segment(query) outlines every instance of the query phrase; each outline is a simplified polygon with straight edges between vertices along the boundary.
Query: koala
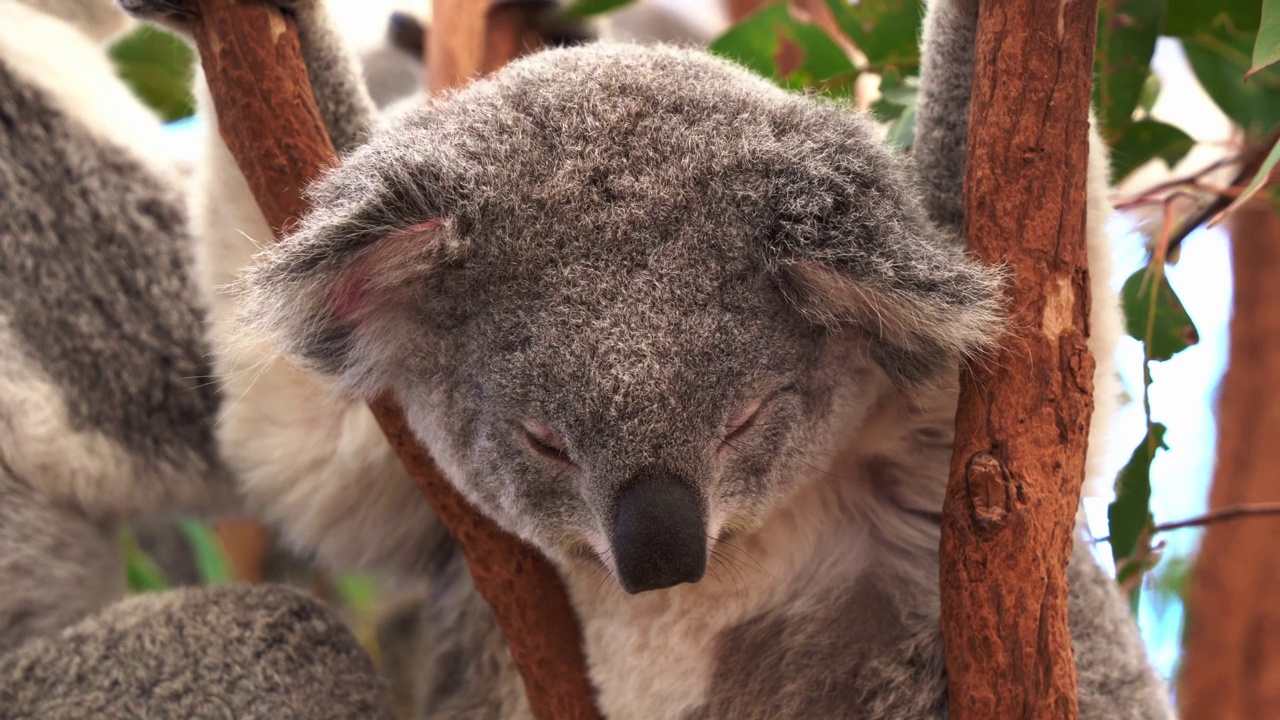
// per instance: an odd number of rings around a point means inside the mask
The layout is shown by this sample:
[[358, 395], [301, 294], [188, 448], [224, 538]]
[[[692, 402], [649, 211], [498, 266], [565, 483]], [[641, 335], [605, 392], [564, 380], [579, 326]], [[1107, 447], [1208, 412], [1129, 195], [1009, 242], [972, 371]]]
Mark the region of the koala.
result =
[[204, 315], [190, 270], [192, 249], [178, 169], [165, 152], [159, 121], [120, 82], [102, 47], [133, 24], [112, 2], [85, 0], [0, 0], [0, 258], [0, 528], [0, 653], [63, 628], [124, 595], [124, 564], [117, 549], [116, 532], [122, 521], [151, 514], [212, 511], [233, 505], [234, 486], [217, 448], [213, 428], [218, 403], [204, 339]]
[[[964, 156], [977, 4], [940, 0], [929, 4], [917, 149], [910, 163], [883, 144], [867, 119], [839, 104], [790, 94], [725, 61], [686, 49], [603, 43], [537, 53], [448, 97], [386, 117], [312, 191], [314, 208], [285, 241], [249, 259], [236, 303], [244, 347], [281, 349], [291, 372], [311, 372], [342, 398], [365, 400], [391, 390], [448, 479], [498, 524], [541, 549], [559, 569], [584, 627], [589, 673], [604, 715], [617, 718], [946, 717], [937, 587], [939, 520], [952, 446], [958, 367], [1001, 338], [1000, 274], [967, 258], [960, 242]], [[334, 504], [338, 489], [314, 475], [305, 502], [274, 492], [275, 516], [331, 560], [363, 560], [429, 577], [419, 711], [422, 718], [528, 717], [520, 682], [491, 614], [470, 585], [460, 552], [422, 523], [425, 510], [384, 496], [364, 474], [355, 506]], [[1168, 691], [1148, 665], [1129, 611], [1080, 538], [1070, 559], [1071, 621], [1079, 668], [1082, 718], [1170, 718]], [[1095, 139], [1090, 151], [1091, 247], [1104, 250], [1106, 156]], [[1116, 318], [1109, 292], [1094, 298], [1099, 329]], [[371, 518], [356, 534], [342, 534], [351, 517]], [[320, 517], [336, 518], [339, 532], [312, 525]], [[272, 493], [265, 476], [254, 492]]]

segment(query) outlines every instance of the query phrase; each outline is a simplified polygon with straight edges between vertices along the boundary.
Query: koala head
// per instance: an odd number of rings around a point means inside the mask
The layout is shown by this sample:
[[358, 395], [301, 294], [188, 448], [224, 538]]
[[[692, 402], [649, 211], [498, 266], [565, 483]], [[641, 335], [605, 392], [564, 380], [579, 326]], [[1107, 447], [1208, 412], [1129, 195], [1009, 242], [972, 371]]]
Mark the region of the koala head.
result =
[[875, 139], [869, 123], [843, 106], [789, 94], [727, 62], [694, 51], [602, 44], [535, 54], [453, 95], [397, 115], [313, 188], [314, 209], [285, 241], [267, 251], [244, 281], [247, 326], [273, 333], [292, 357], [364, 398], [392, 389], [417, 435], [461, 491], [498, 522], [561, 561], [596, 558], [610, 568], [625, 591], [637, 592], [700, 580], [715, 539], [754, 528], [834, 451], [833, 440], [856, 431], [860, 415], [886, 391], [927, 380], [993, 340], [998, 328], [999, 276], [969, 259], [928, 223], [898, 159]]

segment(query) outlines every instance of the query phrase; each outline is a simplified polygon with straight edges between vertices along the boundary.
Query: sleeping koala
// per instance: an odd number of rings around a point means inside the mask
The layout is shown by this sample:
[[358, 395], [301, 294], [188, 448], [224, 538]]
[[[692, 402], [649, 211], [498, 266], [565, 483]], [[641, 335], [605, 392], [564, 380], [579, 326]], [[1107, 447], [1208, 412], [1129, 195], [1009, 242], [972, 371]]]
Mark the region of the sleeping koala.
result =
[[[396, 393], [417, 435], [456, 486], [486, 514], [538, 547], [559, 567], [584, 627], [589, 670], [604, 715], [615, 718], [946, 717], [945, 677], [938, 626], [938, 518], [950, 460], [958, 363], [998, 341], [1000, 276], [963, 255], [958, 227], [975, 15], [972, 1], [931, 1], [915, 167], [880, 142], [868, 120], [837, 104], [789, 94], [729, 63], [689, 50], [604, 44], [535, 54], [456, 94], [388, 117], [361, 140], [372, 115], [356, 74], [309, 0], [294, 0], [314, 91], [345, 162], [314, 188], [315, 209], [285, 242], [258, 255], [203, 236], [205, 268], [234, 277], [247, 267], [242, 297], [216, 297], [214, 317], [243, 320], [240, 336], [220, 325], [218, 364], [261, 371], [266, 393], [223, 414], [247, 495], [283, 524], [293, 541], [336, 564], [373, 566], [431, 580], [419, 714], [435, 718], [524, 718], [530, 715], [518, 677], [489, 610], [470, 585], [465, 565], [376, 436], [362, 401], [387, 388]], [[1083, 718], [1168, 718], [1167, 693], [1147, 664], [1128, 610], [1080, 542], [1071, 561], [1071, 621]], [[191, 8], [174, 0], [128, 0], [133, 11], [181, 26]], [[296, 638], [296, 671], [276, 670], [291, 688], [316, 682], [305, 636]], [[226, 199], [244, 201], [243, 181], [229, 163], [206, 170]], [[24, 670], [52, 678], [75, 654], [48, 650]], [[260, 226], [245, 205], [223, 204], [225, 232]], [[148, 646], [191, 655], [190, 641], [178, 632], [149, 640]], [[241, 619], [262, 616], [259, 599], [245, 603]], [[164, 699], [126, 697], [164, 714]], [[1100, 219], [1091, 216], [1092, 248], [1101, 249]], [[1106, 188], [1100, 168], [1090, 178], [1095, 198]], [[268, 354], [277, 345], [304, 370]], [[300, 469], [273, 475], [268, 469], [288, 462]], [[1114, 312], [1099, 294], [1094, 312]]]
[[[945, 683], [937, 625], [938, 519], [950, 459], [958, 363], [1000, 337], [999, 275], [967, 259], [958, 240], [960, 199], [975, 17], [972, 3], [932, 2], [916, 164], [911, 168], [879, 141], [867, 120], [839, 105], [788, 94], [728, 63], [691, 51], [606, 44], [539, 53], [450, 97], [388, 119], [313, 190], [315, 209], [286, 241], [257, 257], [244, 282], [243, 320], [348, 397], [370, 398], [389, 388], [448, 478], [487, 515], [545, 552], [560, 569], [584, 626], [588, 660], [602, 710], [610, 717], [940, 717], [945, 711]], [[493, 618], [470, 587], [458, 552], [399, 543], [416, 510], [401, 515], [378, 515], [377, 529], [346, 540], [400, 557], [400, 567], [435, 560], [422, 714], [431, 717], [522, 717], [528, 710]], [[1080, 542], [1070, 567], [1082, 717], [1168, 717], [1166, 691], [1147, 665], [1128, 611]], [[1094, 152], [1092, 231], [1099, 246], [1105, 154]], [[300, 504], [280, 517], [315, 517], [319, 505]], [[1099, 312], [1115, 312], [1099, 293]]]

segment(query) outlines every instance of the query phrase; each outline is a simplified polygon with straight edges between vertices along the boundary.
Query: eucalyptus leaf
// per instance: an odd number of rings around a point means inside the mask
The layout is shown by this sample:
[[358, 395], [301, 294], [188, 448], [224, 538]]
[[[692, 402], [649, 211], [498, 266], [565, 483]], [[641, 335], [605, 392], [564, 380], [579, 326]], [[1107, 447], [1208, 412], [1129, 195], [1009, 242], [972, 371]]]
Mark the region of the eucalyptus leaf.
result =
[[1111, 158], [1113, 181], [1118, 183], [1136, 169], [1152, 159], [1159, 158], [1171, 168], [1184, 158], [1195, 143], [1194, 139], [1177, 127], [1153, 120], [1142, 120], [1125, 126], [1112, 146]]
[[713, 53], [737, 62], [760, 75], [780, 82], [784, 80], [778, 68], [776, 57], [780, 49], [783, 29], [793, 21], [785, 3], [778, 3], [764, 8], [741, 20], [709, 44], [709, 50]]
[[224, 548], [214, 532], [204, 522], [188, 519], [179, 520], [179, 526], [190, 544], [196, 565], [203, 584], [215, 584], [232, 582], [233, 576]]
[[1148, 357], [1153, 360], [1164, 361], [1199, 341], [1198, 330], [1163, 273], [1153, 274], [1142, 268], [1127, 279], [1121, 291], [1121, 297], [1128, 333], [1145, 344]]
[[923, 5], [919, 0], [861, 0], [855, 5], [850, 5], [849, 0], [825, 0], [842, 31], [867, 58], [873, 68], [894, 67], [907, 70], [919, 67], [919, 37], [921, 29]]
[[1164, 29], [1164, 34], [1177, 37], [1189, 37], [1201, 34], [1214, 32], [1223, 27], [1228, 27], [1236, 31], [1256, 31], [1259, 26], [1261, 10], [1259, 0], [1167, 0], [1167, 19]]
[[1253, 49], [1251, 74], [1280, 60], [1280, 0], [1262, 0], [1260, 24]]
[[111, 47], [109, 53], [120, 76], [136, 95], [167, 123], [190, 116], [195, 112], [194, 100], [191, 89], [195, 56], [187, 44], [170, 33], [150, 25], [141, 25], [138, 29], [123, 37]]
[[1095, 54], [1094, 100], [1104, 137], [1112, 144], [1131, 119], [1140, 101], [1146, 80], [1150, 75], [1150, 63], [1164, 18], [1164, 0], [1101, 0], [1099, 7], [1097, 46]]
[[139, 545], [131, 529], [126, 525], [119, 531], [118, 540], [125, 562], [126, 584], [131, 592], [138, 593], [161, 591], [170, 588], [170, 582], [161, 568]]
[[1252, 61], [1253, 35], [1248, 32], [1234, 31], [1224, 26], [1211, 33], [1205, 33], [1181, 39], [1188, 62], [1205, 91], [1225, 114], [1252, 135], [1257, 136], [1280, 123], [1280, 66], [1271, 66], [1256, 72], [1244, 81], [1253, 66]]

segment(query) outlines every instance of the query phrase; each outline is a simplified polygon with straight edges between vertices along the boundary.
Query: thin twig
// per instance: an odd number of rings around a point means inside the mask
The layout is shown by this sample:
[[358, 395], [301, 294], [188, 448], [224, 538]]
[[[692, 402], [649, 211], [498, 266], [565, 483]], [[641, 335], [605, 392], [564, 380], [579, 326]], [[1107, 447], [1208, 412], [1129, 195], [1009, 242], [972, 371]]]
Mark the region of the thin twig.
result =
[[[1204, 526], [1227, 520], [1250, 517], [1257, 517], [1280, 516], [1280, 501], [1269, 503], [1252, 503], [1230, 506], [1211, 511], [1199, 516], [1177, 521], [1155, 525], [1150, 529], [1150, 534], [1154, 534], [1191, 527]], [[1110, 542], [1110, 535], [1095, 540], [1096, 543]]]

